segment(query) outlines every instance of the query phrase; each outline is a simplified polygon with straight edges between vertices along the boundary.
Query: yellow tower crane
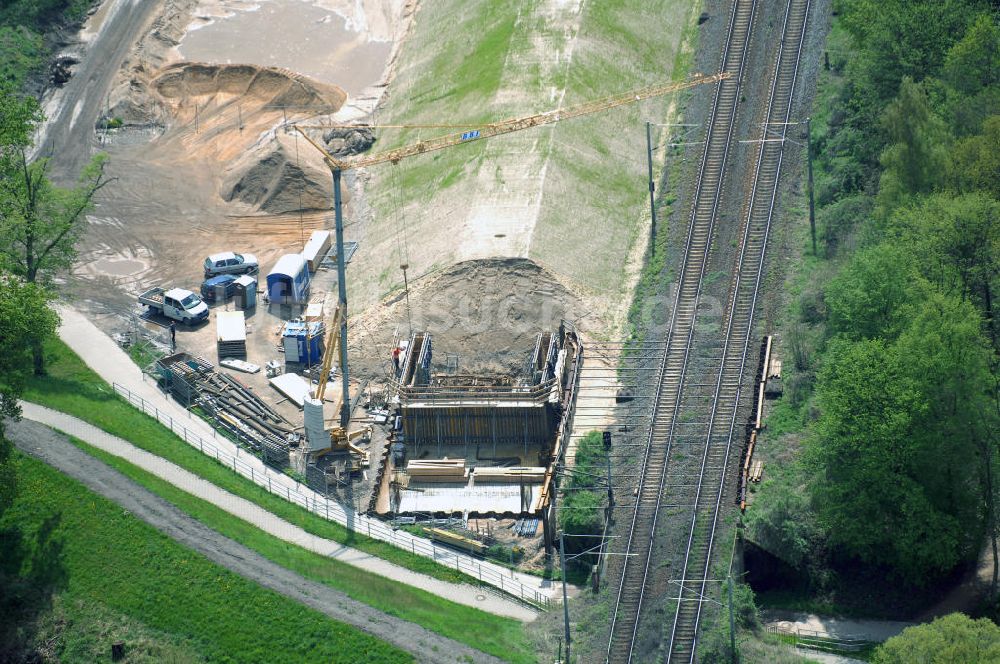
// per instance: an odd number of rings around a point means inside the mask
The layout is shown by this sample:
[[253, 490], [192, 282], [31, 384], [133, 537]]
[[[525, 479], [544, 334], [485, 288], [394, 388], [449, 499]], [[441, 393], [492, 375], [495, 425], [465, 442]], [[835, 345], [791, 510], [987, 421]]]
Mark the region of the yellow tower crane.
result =
[[[439, 127], [462, 127], [467, 130], [436, 137], [387, 151], [341, 159], [333, 156], [307, 133], [306, 129], [345, 126], [360, 128], [379, 128], [379, 125], [329, 125], [318, 127], [295, 125], [295, 129], [319, 152], [331, 170], [333, 183], [339, 302], [329, 333], [329, 338], [324, 355], [317, 393], [320, 404], [334, 356], [339, 352], [342, 393], [340, 413], [340, 426], [330, 431], [332, 447], [345, 447], [351, 437], [347, 432], [350, 416], [349, 378], [347, 360], [347, 307], [344, 254], [341, 176], [343, 171], [389, 162], [396, 163], [402, 159], [450, 147], [604, 111], [706, 84], [719, 82], [732, 76], [726, 72], [712, 75], [697, 75], [683, 82], [658, 84], [568, 107], [482, 125], [432, 125]], [[385, 125], [400, 128], [415, 127], [423, 125]], [[334, 338], [339, 326], [339, 339]]]

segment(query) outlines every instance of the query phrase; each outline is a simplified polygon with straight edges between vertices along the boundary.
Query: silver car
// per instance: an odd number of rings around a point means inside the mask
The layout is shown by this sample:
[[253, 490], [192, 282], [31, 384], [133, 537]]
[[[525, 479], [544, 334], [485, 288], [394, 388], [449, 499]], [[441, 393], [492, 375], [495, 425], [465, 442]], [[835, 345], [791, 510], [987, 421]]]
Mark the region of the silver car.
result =
[[206, 257], [204, 264], [204, 273], [206, 278], [217, 275], [226, 274], [235, 274], [256, 273], [259, 268], [257, 257], [251, 254], [242, 254], [231, 252], [222, 252]]

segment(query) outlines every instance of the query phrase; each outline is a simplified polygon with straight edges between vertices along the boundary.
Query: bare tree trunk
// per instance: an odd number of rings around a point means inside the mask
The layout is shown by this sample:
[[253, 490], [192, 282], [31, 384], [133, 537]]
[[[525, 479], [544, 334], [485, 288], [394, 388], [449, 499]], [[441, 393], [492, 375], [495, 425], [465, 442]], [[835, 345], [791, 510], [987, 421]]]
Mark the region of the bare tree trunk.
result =
[[32, 349], [34, 372], [34, 376], [43, 376], [46, 374], [45, 365], [44, 353], [42, 345], [40, 343], [32, 344]]

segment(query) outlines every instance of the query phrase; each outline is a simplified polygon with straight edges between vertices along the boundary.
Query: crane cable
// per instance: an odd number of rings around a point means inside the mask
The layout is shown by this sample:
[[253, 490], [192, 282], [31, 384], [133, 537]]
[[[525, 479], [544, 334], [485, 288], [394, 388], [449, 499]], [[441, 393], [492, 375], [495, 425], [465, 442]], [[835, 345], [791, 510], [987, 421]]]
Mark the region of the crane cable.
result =
[[305, 180], [304, 173], [301, 166], [299, 152], [298, 132], [295, 132], [294, 137], [296, 167], [300, 174], [298, 180], [300, 184], [297, 188], [298, 205], [299, 227], [300, 233], [300, 241], [305, 245], [304, 236], [304, 225], [302, 201], [302, 190], [305, 185]]

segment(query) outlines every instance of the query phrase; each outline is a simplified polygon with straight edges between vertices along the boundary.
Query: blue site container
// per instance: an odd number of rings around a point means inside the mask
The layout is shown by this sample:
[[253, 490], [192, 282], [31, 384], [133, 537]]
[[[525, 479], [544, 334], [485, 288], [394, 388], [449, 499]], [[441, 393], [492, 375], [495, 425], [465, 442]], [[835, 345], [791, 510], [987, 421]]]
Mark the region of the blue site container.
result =
[[299, 304], [307, 302], [309, 297], [310, 276], [307, 264], [301, 254], [288, 254], [281, 257], [267, 276], [266, 280], [268, 296], [271, 302], [279, 304]]
[[311, 364], [319, 364], [322, 358], [324, 327], [322, 323], [287, 322], [284, 327], [282, 334], [286, 363]]

